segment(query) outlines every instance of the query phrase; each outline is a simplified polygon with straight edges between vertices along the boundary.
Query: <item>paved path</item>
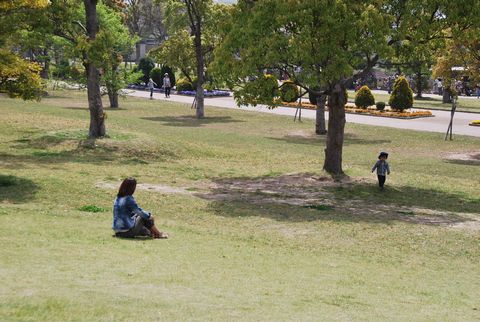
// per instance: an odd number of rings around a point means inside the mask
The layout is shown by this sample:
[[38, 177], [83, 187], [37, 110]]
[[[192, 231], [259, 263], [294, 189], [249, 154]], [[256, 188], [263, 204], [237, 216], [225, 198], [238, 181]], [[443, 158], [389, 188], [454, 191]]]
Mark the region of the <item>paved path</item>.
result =
[[[450, 121], [450, 111], [444, 111], [432, 110], [432, 114], [436, 117], [421, 118], [409, 120], [351, 114], [346, 113], [346, 118], [347, 122], [362, 124], [423, 131], [445, 133]], [[293, 117], [295, 114], [295, 109], [291, 108], [280, 107], [270, 110], [263, 106], [259, 106], [255, 107], [247, 106], [239, 108], [235, 103], [233, 97], [221, 97], [217, 98], [205, 98], [205, 105], [223, 108], [232, 108], [232, 109], [253, 111], [281, 115], [288, 115]], [[466, 135], [480, 137], [480, 127], [475, 127], [467, 125], [472, 121], [480, 119], [480, 113], [466, 113], [456, 112], [454, 118], [453, 131], [454, 135]], [[154, 99], [163, 100], [192, 104], [193, 97], [172, 94], [169, 99], [165, 99], [162, 93], [154, 93]], [[142, 91], [130, 91], [129, 95], [137, 97], [149, 98], [149, 92]], [[315, 111], [311, 110], [302, 110], [302, 117], [311, 119], [315, 119]], [[208, 108], [205, 113], [208, 117]], [[326, 116], [328, 120], [328, 112]]]

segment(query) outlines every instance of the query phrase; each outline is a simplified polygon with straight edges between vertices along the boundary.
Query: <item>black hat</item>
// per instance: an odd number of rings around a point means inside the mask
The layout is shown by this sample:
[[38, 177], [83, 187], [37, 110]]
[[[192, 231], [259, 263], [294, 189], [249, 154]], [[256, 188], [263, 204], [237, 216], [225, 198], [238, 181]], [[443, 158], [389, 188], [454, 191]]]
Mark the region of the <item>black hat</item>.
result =
[[383, 151], [381, 152], [380, 153], [378, 157], [379, 158], [383, 156], [385, 156], [385, 158], [388, 158], [388, 153]]

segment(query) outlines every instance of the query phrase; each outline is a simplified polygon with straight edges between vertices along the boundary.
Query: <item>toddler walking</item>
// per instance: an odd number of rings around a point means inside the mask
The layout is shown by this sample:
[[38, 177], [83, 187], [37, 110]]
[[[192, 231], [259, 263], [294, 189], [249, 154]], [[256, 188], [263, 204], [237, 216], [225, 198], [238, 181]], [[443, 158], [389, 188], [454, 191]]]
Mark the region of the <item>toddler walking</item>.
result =
[[377, 174], [379, 186], [381, 190], [384, 190], [384, 184], [386, 180], [386, 174], [390, 174], [390, 170], [388, 162], [386, 160], [388, 157], [388, 153], [383, 151], [379, 153], [378, 159], [379, 159], [375, 164], [372, 169], [372, 174], [375, 170], [377, 170]]

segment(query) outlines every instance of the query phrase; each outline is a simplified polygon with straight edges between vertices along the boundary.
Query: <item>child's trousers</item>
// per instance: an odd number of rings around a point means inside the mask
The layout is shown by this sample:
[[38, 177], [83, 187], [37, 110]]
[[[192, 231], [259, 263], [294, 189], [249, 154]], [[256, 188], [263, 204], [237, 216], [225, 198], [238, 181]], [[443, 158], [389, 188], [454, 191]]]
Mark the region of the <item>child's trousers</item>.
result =
[[378, 175], [378, 179], [379, 187], [382, 188], [384, 187], [384, 184], [386, 180], [386, 176], [384, 175]]

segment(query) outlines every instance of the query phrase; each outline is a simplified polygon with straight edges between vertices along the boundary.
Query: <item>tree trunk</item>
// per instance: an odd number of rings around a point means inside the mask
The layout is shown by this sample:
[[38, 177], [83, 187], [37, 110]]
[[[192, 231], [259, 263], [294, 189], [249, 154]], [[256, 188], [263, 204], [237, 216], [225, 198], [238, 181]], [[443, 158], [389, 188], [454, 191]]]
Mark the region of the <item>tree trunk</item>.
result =
[[[86, 69], [87, 77], [87, 91], [90, 114], [90, 118], [89, 137], [94, 138], [104, 137], [106, 133], [104, 120], [105, 116], [101, 99], [100, 84], [100, 75], [99, 71], [93, 63], [89, 61], [87, 53], [86, 56], [86, 61], [84, 65]], [[97, 0], [84, 0], [86, 19], [86, 24], [87, 34], [90, 41], [94, 41], [99, 28], [98, 23], [96, 6], [97, 4]]]
[[316, 97], [316, 106], [317, 104], [316, 114], [315, 133], [319, 135], [324, 135], [327, 133], [326, 129], [325, 120], [325, 109], [326, 95], [321, 95]]
[[342, 165], [342, 153], [344, 138], [344, 129], [346, 120], [345, 117], [345, 87], [338, 83], [335, 84], [330, 92], [329, 101], [329, 113], [328, 130], [325, 153], [324, 170], [333, 175], [339, 175], [343, 174]]
[[118, 92], [110, 87], [108, 86], [107, 85], [107, 90], [110, 104], [110, 108], [117, 108], [119, 107]]
[[196, 29], [194, 41], [197, 66], [197, 77], [196, 100], [196, 117], [199, 119], [204, 118], [204, 91], [203, 87], [204, 81], [204, 58], [202, 49], [201, 34], [201, 25], [199, 21], [196, 25]]
[[40, 77], [43, 79], [47, 79], [49, 78], [50, 68], [50, 59], [49, 55], [48, 50], [46, 47], [43, 51], [43, 56], [44, 62], [43, 67], [40, 73]]
[[421, 71], [418, 71], [416, 75], [417, 75], [416, 84], [416, 92], [417, 92], [415, 97], [418, 98], [422, 98], [422, 90], [423, 92], [422, 83], [422, 75]]
[[451, 97], [451, 92], [450, 88], [446, 87], [445, 87], [443, 91], [442, 102], [443, 103], [450, 103], [452, 102]]

